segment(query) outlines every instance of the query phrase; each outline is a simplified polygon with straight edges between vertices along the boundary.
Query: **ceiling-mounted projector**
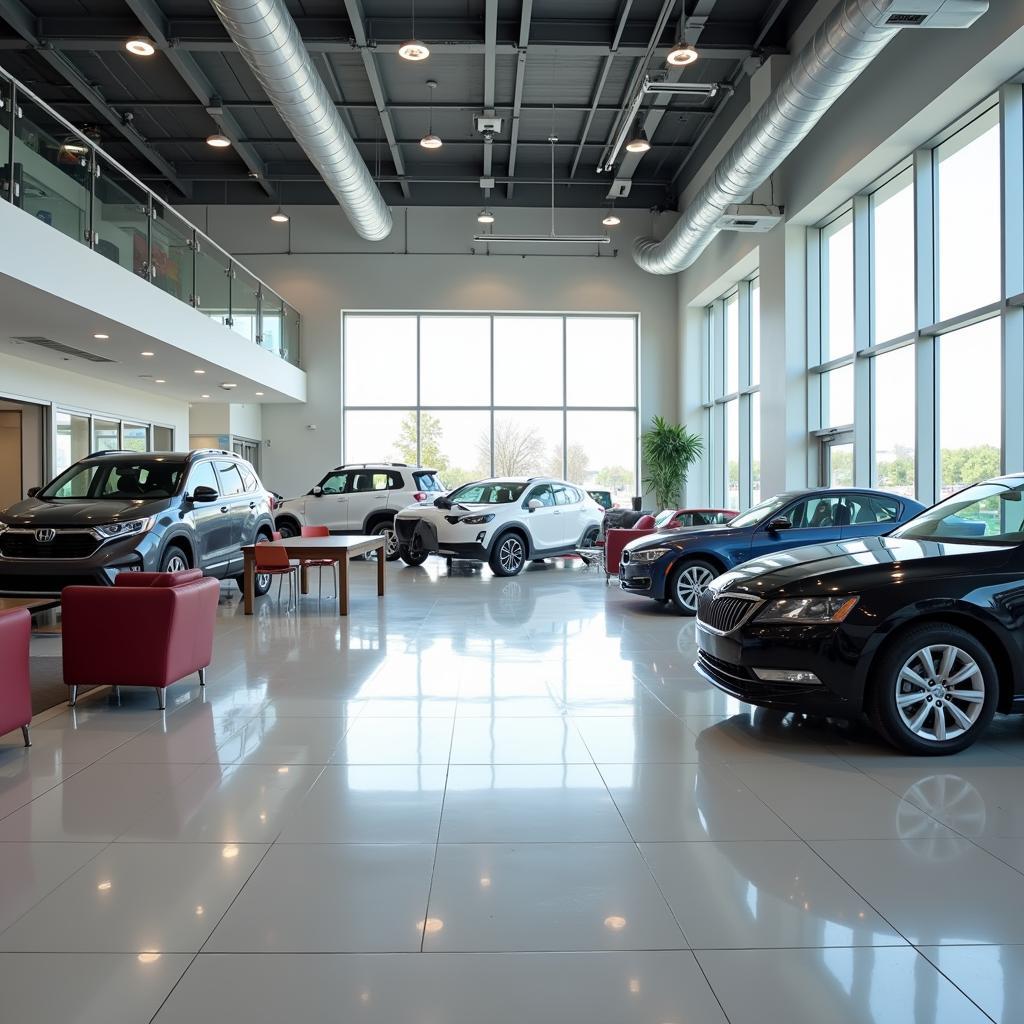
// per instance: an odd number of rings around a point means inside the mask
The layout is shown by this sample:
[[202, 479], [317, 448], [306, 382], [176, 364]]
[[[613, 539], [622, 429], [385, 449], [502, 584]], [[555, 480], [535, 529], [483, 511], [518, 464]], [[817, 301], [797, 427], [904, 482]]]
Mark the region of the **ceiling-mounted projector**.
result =
[[784, 207], [758, 204], [745, 204], [741, 205], [729, 205], [718, 224], [719, 230], [753, 233], [764, 233], [771, 230], [783, 220]]
[[987, 0], [874, 0], [864, 8], [869, 17], [878, 27], [895, 28], [964, 28], [970, 26], [989, 9]]

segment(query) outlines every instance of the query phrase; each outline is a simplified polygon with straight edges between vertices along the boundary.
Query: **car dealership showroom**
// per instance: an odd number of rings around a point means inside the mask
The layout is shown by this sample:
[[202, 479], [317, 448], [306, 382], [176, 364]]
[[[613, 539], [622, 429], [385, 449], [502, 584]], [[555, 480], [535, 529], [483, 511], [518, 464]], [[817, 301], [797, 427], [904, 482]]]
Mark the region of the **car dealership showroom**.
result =
[[987, 0], [0, 0], [0, 1021], [38, 1024], [1022, 1024], [1024, 1002], [1024, 1]]

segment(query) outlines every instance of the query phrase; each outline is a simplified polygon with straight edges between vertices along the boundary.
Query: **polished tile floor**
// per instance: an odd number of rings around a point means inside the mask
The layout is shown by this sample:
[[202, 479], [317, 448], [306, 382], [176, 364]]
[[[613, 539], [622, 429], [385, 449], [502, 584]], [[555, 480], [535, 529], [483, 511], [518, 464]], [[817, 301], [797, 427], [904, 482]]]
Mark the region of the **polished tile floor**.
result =
[[378, 602], [369, 565], [354, 566], [352, 614], [344, 621], [311, 598], [293, 615], [269, 598], [247, 619], [232, 589], [224, 588], [207, 693], [190, 681], [172, 688], [164, 715], [149, 691], [125, 692], [119, 707], [106, 690], [37, 720], [31, 752], [13, 735], [0, 739], [0, 1019], [24, 1022], [92, 1024], [299, 1024], [342, 1021], [375, 1024], [957, 1024], [1024, 1022], [1024, 720], [1001, 720], [984, 743], [953, 759], [911, 761], [882, 746], [862, 727], [791, 719], [745, 709], [694, 676], [694, 625], [653, 604], [623, 595], [574, 563], [537, 566], [513, 581], [433, 562], [418, 570], [389, 565], [389, 594]]

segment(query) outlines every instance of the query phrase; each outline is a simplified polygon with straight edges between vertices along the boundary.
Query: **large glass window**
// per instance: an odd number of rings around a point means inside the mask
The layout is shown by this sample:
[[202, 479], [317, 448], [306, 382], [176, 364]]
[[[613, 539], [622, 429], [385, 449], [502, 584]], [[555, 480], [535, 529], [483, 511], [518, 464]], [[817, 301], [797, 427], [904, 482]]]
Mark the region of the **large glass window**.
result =
[[738, 294], [733, 294], [725, 300], [725, 342], [724, 347], [725, 393], [734, 393], [739, 390], [740, 370], [740, 346], [739, 301]]
[[[583, 485], [612, 489], [617, 503], [625, 505], [636, 491], [637, 449], [637, 321], [631, 316], [405, 315], [348, 314], [344, 319], [345, 384], [344, 437], [345, 458], [350, 461], [394, 460], [436, 468], [447, 487], [491, 475], [552, 475]], [[361, 377], [377, 375], [374, 385], [364, 388]], [[401, 371], [389, 380], [393, 362], [401, 362]]]
[[124, 421], [106, 416], [74, 413], [58, 409], [54, 415], [54, 438], [53, 471], [58, 474], [93, 451], [110, 451], [123, 450], [144, 452], [154, 450], [168, 451], [173, 449], [174, 433], [172, 428], [153, 424]]
[[997, 301], [1000, 294], [1000, 148], [998, 108], [992, 108], [935, 149], [935, 164], [938, 320], [945, 320], [965, 311]]
[[821, 362], [826, 362], [852, 353], [854, 349], [854, 238], [852, 213], [845, 213], [821, 230]]
[[874, 465], [872, 483], [877, 487], [912, 498], [915, 492], [916, 448], [915, 418], [916, 414], [915, 389], [915, 349], [912, 344], [877, 356], [873, 360], [874, 386], [872, 396], [874, 419], [873, 454]]
[[854, 369], [851, 363], [821, 374], [822, 427], [846, 426], [854, 422]]
[[908, 334], [915, 329], [915, 263], [913, 170], [908, 168], [874, 193], [870, 197], [873, 260], [872, 271], [872, 337], [875, 344]]

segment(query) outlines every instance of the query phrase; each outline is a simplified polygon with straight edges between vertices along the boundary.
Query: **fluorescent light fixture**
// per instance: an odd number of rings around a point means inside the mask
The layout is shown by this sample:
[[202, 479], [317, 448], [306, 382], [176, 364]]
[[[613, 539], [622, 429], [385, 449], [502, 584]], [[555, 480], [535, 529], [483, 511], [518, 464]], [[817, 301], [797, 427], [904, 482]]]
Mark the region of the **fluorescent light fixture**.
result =
[[617, 226], [621, 223], [621, 219], [613, 212], [609, 212], [602, 220], [602, 225], [609, 227]]
[[106, 333], [94, 333], [93, 338], [97, 340], [108, 340], [110, 336]]
[[477, 216], [477, 221], [482, 224], [491, 224], [495, 222], [495, 217], [493, 213], [487, 209], [482, 209]]
[[472, 240], [479, 242], [551, 243], [556, 244], [607, 244], [612, 240], [606, 235], [557, 235], [535, 234], [507, 234], [487, 233], [474, 235]]
[[155, 354], [154, 353], [150, 351], [143, 351], [139, 354], [143, 357], [151, 357]]
[[206, 373], [205, 369], [194, 369], [193, 373], [200, 375], [202, 375]]
[[279, 205], [275, 213], [272, 214], [270, 218], [272, 222], [279, 223], [287, 223], [290, 219], [289, 215], [285, 213]]
[[263, 396], [265, 393], [262, 391], [257, 391], [253, 393], [259, 397]]
[[651, 145], [646, 135], [645, 131], [641, 128], [634, 137], [627, 142], [625, 147], [628, 152], [633, 153], [646, 153], [651, 149]]
[[215, 133], [207, 137], [205, 141], [210, 146], [214, 148], [225, 148], [230, 147], [231, 143], [229, 139], [224, 135], [220, 133]]
[[144, 36], [137, 36], [129, 39], [125, 42], [125, 47], [128, 52], [138, 56], [150, 56], [154, 54], [156, 49], [155, 45], [152, 40]]
[[684, 41], [679, 41], [670, 50], [666, 58], [666, 63], [671, 66], [676, 67], [684, 67], [693, 64], [698, 60], [699, 56], [697, 49], [693, 46], [688, 44]]
[[429, 47], [421, 41], [416, 39], [412, 39], [401, 44], [398, 50], [398, 54], [402, 59], [413, 62], [423, 61], [429, 57], [430, 53]]
[[443, 143], [442, 138], [431, 132], [429, 132], [421, 138], [420, 143], [421, 147], [430, 150], [442, 148]]

